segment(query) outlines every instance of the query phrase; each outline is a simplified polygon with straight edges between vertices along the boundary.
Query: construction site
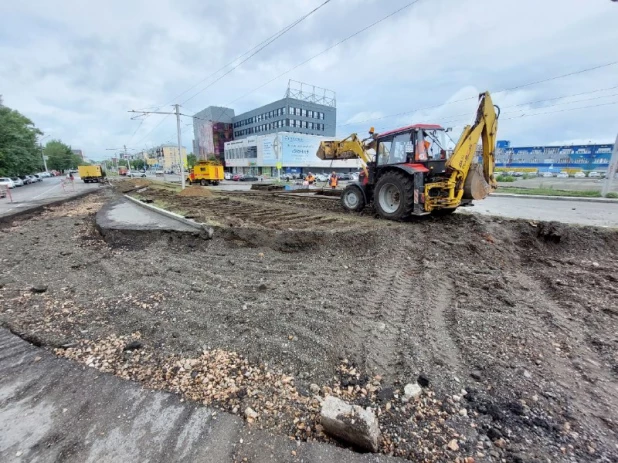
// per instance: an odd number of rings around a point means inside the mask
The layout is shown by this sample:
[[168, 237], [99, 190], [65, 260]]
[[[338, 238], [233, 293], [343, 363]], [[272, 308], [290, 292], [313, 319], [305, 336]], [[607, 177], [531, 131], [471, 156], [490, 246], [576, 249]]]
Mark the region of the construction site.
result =
[[[427, 216], [400, 222], [378, 219], [372, 207], [358, 213], [345, 213], [337, 200], [276, 192], [223, 192], [195, 186], [182, 192], [158, 182], [138, 179], [122, 181], [75, 200], [2, 222], [0, 233], [3, 267], [1, 271], [0, 320], [3, 326], [38, 348], [154, 390], [173, 392], [184, 400], [242, 418], [247, 427], [300, 443], [320, 443], [356, 450], [360, 448], [325, 432], [319, 411], [329, 396], [372, 411], [379, 425], [378, 453], [415, 461], [456, 461], [460, 462], [617, 461], [616, 428], [617, 323], [618, 237], [617, 230], [459, 214], [442, 217]], [[208, 231], [111, 226], [103, 219], [125, 195], [209, 226]], [[237, 444], [228, 456], [232, 461], [270, 461], [269, 457]], [[303, 460], [302, 446], [289, 452], [289, 461]]]

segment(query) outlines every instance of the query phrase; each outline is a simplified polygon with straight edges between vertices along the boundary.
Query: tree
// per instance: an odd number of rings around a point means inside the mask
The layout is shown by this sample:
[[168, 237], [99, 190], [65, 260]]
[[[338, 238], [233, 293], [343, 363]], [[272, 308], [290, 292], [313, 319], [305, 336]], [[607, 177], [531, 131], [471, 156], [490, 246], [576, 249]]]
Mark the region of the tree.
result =
[[197, 162], [197, 156], [192, 153], [191, 153], [187, 155], [187, 165], [189, 169], [193, 168]]
[[45, 145], [44, 153], [48, 158], [47, 164], [50, 169], [62, 171], [77, 168], [78, 165], [82, 164], [82, 160], [81, 157], [73, 153], [70, 146], [63, 143], [59, 140], [51, 140]]
[[39, 147], [37, 145], [36, 137], [43, 133], [35, 127], [32, 121], [18, 112], [0, 104], [0, 176], [13, 176], [27, 174], [42, 170], [42, 159]]
[[136, 159], [132, 161], [131, 162], [132, 168], [136, 170], [138, 170], [145, 169], [146, 165], [146, 162], [142, 159]]

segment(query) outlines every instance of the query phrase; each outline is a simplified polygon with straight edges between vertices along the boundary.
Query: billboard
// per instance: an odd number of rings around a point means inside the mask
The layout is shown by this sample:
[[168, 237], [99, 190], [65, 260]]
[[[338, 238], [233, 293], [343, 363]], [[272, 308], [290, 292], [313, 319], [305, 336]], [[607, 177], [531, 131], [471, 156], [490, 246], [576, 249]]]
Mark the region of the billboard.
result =
[[323, 163], [316, 155], [320, 141], [317, 137], [313, 137], [291, 134], [293, 135], [281, 134], [280, 139], [282, 162], [287, 165], [296, 166], [314, 166]]
[[262, 159], [262, 164], [265, 166], [275, 166], [277, 162], [277, 154], [275, 150], [275, 137], [264, 136], [266, 137], [261, 137]]
[[213, 155], [219, 159], [223, 159], [224, 147], [224, 143], [233, 140], [232, 124], [198, 120], [197, 123], [197, 143], [198, 152], [195, 153], [199, 159], [207, 159], [209, 155]]
[[510, 141], [506, 140], [497, 140], [496, 144], [496, 148], [499, 149], [506, 149], [510, 148]]

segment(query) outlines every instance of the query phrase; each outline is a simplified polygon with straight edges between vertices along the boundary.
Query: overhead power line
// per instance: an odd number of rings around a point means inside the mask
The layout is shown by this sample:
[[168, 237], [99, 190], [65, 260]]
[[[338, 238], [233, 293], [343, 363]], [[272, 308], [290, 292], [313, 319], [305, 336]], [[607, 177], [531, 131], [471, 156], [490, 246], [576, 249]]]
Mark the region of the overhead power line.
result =
[[[285, 28], [280, 31], [261, 45], [251, 54], [208, 85], [182, 102], [181, 104], [184, 104], [215, 84], [261, 51], [269, 45], [284, 35], [297, 25], [319, 10], [332, 0], [327, 0], [308, 13], [304, 15]], [[212, 76], [231, 64], [231, 62], [211, 75]]]
[[[611, 66], [618, 64], [618, 61], [612, 62], [587, 68], [572, 72], [551, 77], [546, 79], [525, 83], [512, 87], [492, 92], [493, 95], [526, 87], [575, 75], [584, 73]], [[424, 107], [397, 113], [387, 115], [376, 118], [371, 118], [359, 121], [345, 123], [337, 125], [340, 127], [359, 124], [381, 120], [393, 117], [396, 117], [430, 109], [435, 109], [440, 107], [457, 103], [476, 99], [476, 96], [446, 102], [444, 103]]]

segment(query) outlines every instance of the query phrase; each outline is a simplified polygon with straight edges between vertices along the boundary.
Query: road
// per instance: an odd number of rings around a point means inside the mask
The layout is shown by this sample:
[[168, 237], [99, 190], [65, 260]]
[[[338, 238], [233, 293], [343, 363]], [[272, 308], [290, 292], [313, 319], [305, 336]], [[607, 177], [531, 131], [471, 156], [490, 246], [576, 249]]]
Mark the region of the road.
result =
[[483, 201], [477, 201], [473, 207], [460, 209], [461, 213], [473, 213], [523, 219], [545, 221], [556, 221], [567, 223], [605, 227], [618, 227], [618, 202], [611, 202], [603, 203], [572, 200], [555, 200], [539, 199], [532, 197], [524, 198], [491, 196]]
[[[499, 186], [504, 187], [531, 188], [548, 188], [564, 190], [584, 191], [587, 190], [601, 191], [606, 179], [594, 178], [552, 178], [536, 177], [527, 179], [517, 178], [515, 182], [499, 182]], [[612, 186], [611, 191], [618, 191], [618, 180], [614, 180]]]
[[38, 206], [63, 198], [70, 197], [85, 191], [99, 188], [99, 184], [84, 184], [77, 176], [73, 184], [63, 185], [64, 177], [49, 177], [40, 182], [15, 188], [9, 191], [12, 197], [12, 203], [9, 197], [0, 199], [0, 216], [6, 215], [16, 211]]

